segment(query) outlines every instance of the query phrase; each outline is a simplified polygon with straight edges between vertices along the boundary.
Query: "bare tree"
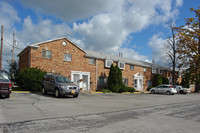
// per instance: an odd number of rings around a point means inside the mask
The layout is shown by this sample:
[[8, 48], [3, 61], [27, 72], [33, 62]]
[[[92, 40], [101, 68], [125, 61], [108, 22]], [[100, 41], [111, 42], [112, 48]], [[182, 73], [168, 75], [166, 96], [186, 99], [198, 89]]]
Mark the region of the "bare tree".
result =
[[177, 52], [176, 37], [175, 32], [174, 30], [176, 29], [175, 24], [171, 24], [170, 27], [172, 35], [172, 37], [170, 37], [167, 39], [167, 43], [164, 48], [163, 50], [168, 58], [170, 59], [170, 68], [172, 65], [172, 83], [174, 86], [175, 82], [175, 71], [177, 64]]

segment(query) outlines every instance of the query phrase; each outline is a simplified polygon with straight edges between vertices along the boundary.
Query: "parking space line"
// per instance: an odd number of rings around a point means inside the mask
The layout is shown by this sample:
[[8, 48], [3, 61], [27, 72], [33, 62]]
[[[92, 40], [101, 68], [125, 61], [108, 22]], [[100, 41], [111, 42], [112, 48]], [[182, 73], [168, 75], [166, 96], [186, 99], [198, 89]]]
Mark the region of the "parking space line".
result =
[[12, 94], [10, 96], [16, 101], [18, 101], [17, 97], [16, 99]]

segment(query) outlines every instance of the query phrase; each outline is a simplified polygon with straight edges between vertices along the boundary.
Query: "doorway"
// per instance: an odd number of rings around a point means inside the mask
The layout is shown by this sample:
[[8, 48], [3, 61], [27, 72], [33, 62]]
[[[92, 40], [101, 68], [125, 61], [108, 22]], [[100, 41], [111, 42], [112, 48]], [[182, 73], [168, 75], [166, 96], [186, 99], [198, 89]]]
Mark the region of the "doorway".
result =
[[90, 72], [86, 72], [76, 71], [71, 71], [71, 78], [72, 82], [73, 82], [79, 86], [79, 88], [82, 88], [82, 90], [90, 90]]
[[138, 73], [137, 72], [134, 76], [134, 87], [136, 91], [142, 91], [143, 89], [143, 80], [144, 76], [142, 74]]

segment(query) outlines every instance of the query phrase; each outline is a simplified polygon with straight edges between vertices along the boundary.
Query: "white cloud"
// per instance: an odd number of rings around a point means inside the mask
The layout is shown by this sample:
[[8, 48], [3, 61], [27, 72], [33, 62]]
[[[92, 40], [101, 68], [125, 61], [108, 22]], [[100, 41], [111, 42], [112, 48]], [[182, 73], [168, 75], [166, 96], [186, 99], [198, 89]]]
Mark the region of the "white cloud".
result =
[[[133, 33], [139, 32], [151, 25], [158, 24], [163, 24], [167, 22], [179, 13], [176, 8], [172, 8], [174, 0], [141, 0], [143, 1], [137, 0], [88, 0], [83, 1], [81, 0], [77, 1], [71, 0], [59, 0], [59, 2], [54, 0], [20, 0], [24, 5], [32, 8], [37, 11], [39, 16], [47, 15], [51, 14], [60, 19], [63, 23], [59, 24], [55, 23], [53, 19], [47, 19], [42, 17], [38, 17], [37, 23], [34, 23], [31, 16], [26, 16], [24, 20], [20, 20], [15, 9], [10, 5], [5, 2], [1, 2], [0, 5], [1, 12], [0, 13], [0, 24], [4, 24], [8, 28], [10, 33], [6, 36], [10, 40], [12, 37], [12, 33], [11, 29], [15, 29], [16, 33], [16, 38], [18, 42], [18, 47], [23, 48], [28, 44], [64, 36], [68, 37], [82, 48], [93, 50], [106, 53], [118, 55], [118, 52], [122, 52], [125, 57], [131, 58], [139, 60], [147, 60], [148, 57], [141, 55], [133, 49], [138, 46], [134, 42], [134, 47], [130, 50], [128, 47], [122, 48], [122, 45], [127, 42], [130, 34]], [[23, 24], [21, 29], [16, 30], [15, 27], [16, 22], [17, 23]], [[179, 6], [182, 4], [182, 0], [176, 0], [176, 5]], [[156, 38], [152, 38], [152, 39], [149, 45], [151, 45]], [[10, 47], [6, 50], [10, 55]], [[74, 20], [81, 20], [77, 21]]]
[[161, 38], [162, 34], [157, 34], [153, 36], [152, 37], [149, 42], [148, 45], [149, 46], [152, 48], [152, 61], [153, 59], [156, 63], [161, 64], [169, 64], [169, 59], [165, 52], [164, 51], [164, 50], [168, 44], [166, 39]]

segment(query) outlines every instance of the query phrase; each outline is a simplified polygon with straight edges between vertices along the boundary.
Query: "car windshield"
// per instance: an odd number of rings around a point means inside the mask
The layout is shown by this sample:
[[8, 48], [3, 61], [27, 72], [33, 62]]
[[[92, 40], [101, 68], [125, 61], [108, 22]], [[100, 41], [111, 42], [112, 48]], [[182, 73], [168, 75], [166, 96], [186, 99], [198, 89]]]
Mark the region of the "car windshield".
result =
[[55, 78], [57, 82], [64, 83], [72, 83], [70, 79], [66, 77], [57, 77]]
[[0, 71], [0, 81], [9, 81], [9, 78], [7, 73], [3, 71]]

